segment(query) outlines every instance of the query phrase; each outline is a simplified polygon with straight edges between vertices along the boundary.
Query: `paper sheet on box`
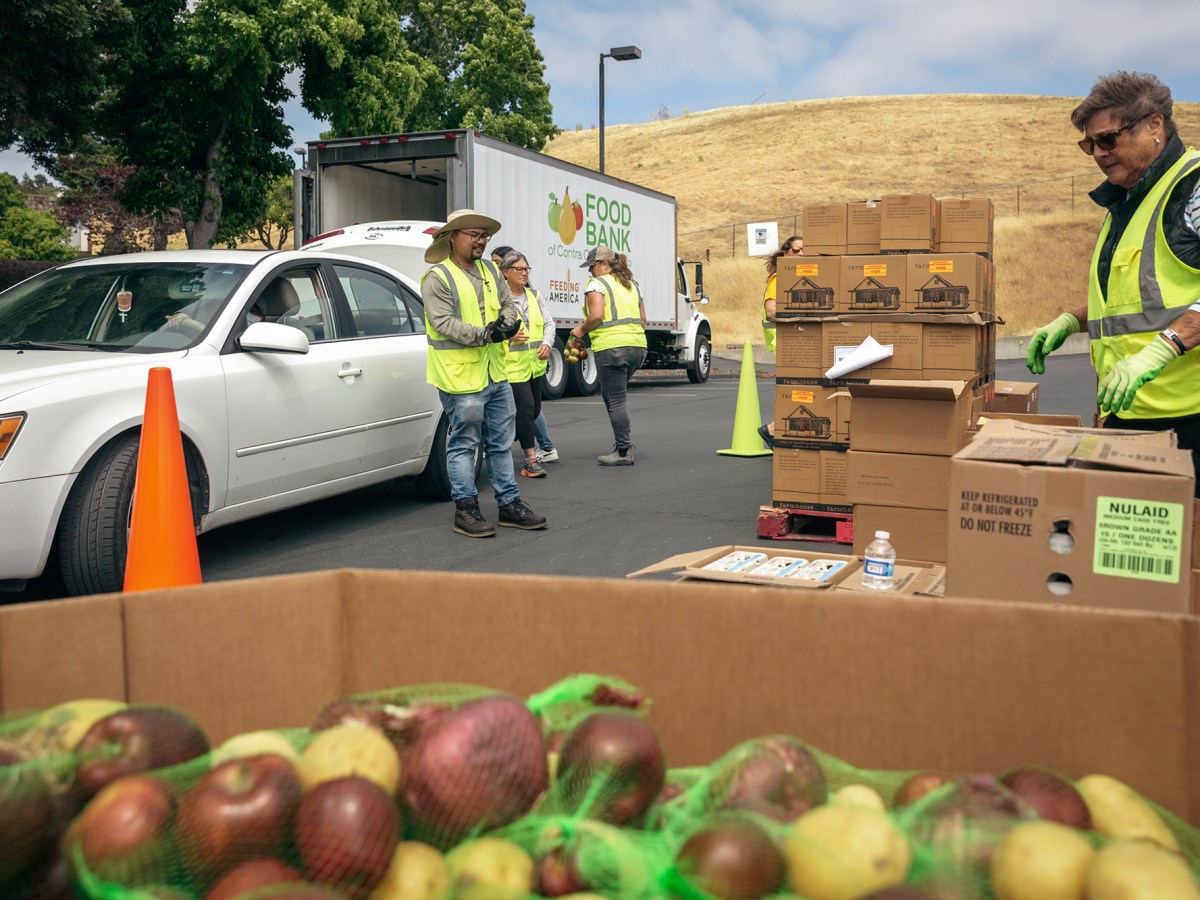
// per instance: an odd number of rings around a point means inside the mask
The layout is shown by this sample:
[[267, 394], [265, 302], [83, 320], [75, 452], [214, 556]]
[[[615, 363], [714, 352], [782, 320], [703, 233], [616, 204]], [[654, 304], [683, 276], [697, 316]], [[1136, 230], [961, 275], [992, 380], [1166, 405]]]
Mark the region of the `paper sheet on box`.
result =
[[856, 370], [870, 365], [892, 356], [893, 352], [893, 345], [881, 345], [872, 336], [868, 336], [858, 347], [836, 361], [825, 373], [825, 377], [829, 379], [836, 379]]

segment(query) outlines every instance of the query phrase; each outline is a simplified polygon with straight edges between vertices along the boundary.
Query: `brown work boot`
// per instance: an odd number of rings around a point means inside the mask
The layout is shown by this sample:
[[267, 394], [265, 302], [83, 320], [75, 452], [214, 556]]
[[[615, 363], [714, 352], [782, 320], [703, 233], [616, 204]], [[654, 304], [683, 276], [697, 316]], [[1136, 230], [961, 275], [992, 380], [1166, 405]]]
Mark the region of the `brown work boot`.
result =
[[534, 530], [546, 527], [547, 521], [546, 517], [536, 513], [519, 498], [510, 503], [499, 507], [499, 522], [500, 526], [513, 527], [528, 530]]
[[481, 513], [477, 497], [455, 501], [456, 509], [454, 518], [453, 531], [471, 537], [490, 537], [496, 535], [495, 526], [484, 518]]
[[603, 466], [629, 466], [634, 465], [633, 445], [622, 450], [614, 446], [613, 452], [598, 457], [599, 464]]

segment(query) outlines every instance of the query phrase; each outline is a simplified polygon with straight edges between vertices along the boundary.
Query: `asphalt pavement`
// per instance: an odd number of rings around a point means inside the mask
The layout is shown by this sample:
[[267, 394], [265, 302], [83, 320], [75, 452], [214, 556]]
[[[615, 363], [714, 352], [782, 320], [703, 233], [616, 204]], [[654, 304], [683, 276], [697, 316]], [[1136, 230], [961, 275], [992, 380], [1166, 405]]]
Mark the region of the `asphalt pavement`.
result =
[[[629, 387], [636, 465], [609, 469], [596, 464], [596, 457], [612, 448], [612, 435], [601, 397], [565, 398], [546, 405], [547, 419], [562, 461], [547, 466], [549, 477], [533, 480], [518, 476], [523, 499], [550, 520], [547, 529], [534, 532], [500, 527], [495, 538], [471, 539], [452, 533], [453, 504], [423, 502], [408, 486], [379, 486], [213, 531], [198, 538], [203, 579], [210, 581], [346, 567], [620, 577], [675, 554], [729, 544], [777, 545], [755, 536], [759, 506], [770, 503], [772, 471], [771, 456], [747, 458], [718, 455], [716, 451], [731, 446], [740, 385], [741, 349], [721, 348], [708, 383], [693, 386], [682, 372], [640, 374]], [[1042, 412], [1077, 414], [1090, 422], [1096, 381], [1086, 355], [1054, 355], [1048, 362], [1048, 374], [1031, 377], [1019, 358], [998, 362], [999, 379], [1040, 382]], [[758, 412], [764, 419], [772, 401], [773, 359], [755, 361]], [[484, 515], [494, 520], [496, 505], [485, 476], [479, 482]], [[787, 542], [810, 551], [850, 552], [844, 544]], [[12, 602], [48, 596], [37, 588], [0, 599]]]

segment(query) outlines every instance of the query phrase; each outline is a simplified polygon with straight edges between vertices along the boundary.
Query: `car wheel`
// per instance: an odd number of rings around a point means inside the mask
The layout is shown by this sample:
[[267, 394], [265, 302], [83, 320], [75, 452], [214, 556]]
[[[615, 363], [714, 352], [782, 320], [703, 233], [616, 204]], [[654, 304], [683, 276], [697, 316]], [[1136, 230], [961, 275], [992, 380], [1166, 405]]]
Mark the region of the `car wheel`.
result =
[[697, 334], [695, 340], [693, 351], [693, 363], [686, 368], [690, 383], [698, 384], [706, 382], [710, 376], [712, 360], [710, 341], [705, 334]]
[[567, 385], [568, 391], [571, 395], [585, 397], [595, 395], [599, 389], [599, 373], [593, 350], [589, 349], [587, 356], [574, 365], [567, 365]]
[[65, 587], [69, 595], [117, 592], [123, 590], [124, 572], [128, 543], [130, 516], [140, 437], [133, 433], [114, 441], [102, 449], [84, 468], [69, 494], [59, 524], [59, 563]]
[[567, 367], [563, 355], [564, 345], [561, 338], [556, 337], [551, 353], [547, 361], [547, 368], [542, 389], [542, 400], [556, 400], [561, 398], [566, 390], [566, 371]]
[[[448, 418], [443, 415], [439, 419], [425, 469], [415, 478], [415, 485], [419, 494], [426, 499], [436, 501], [448, 501], [452, 499], [452, 492], [447, 463], [448, 434], [449, 426]], [[484, 462], [483, 448], [477, 448], [475, 460], [475, 480], [478, 481]]]

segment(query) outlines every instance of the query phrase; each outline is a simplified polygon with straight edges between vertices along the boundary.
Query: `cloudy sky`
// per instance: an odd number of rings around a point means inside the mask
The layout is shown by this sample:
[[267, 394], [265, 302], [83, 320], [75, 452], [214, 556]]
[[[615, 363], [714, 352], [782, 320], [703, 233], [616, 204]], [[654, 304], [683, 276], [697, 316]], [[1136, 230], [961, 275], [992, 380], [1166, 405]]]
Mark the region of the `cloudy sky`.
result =
[[[1176, 100], [1200, 103], [1200, 18], [1195, 0], [965, 0], [737, 0], [525, 0], [535, 19], [535, 38], [544, 58], [556, 125], [567, 130], [598, 125], [598, 54], [615, 46], [635, 45], [643, 51], [641, 60], [605, 63], [606, 127], [728, 106], [795, 100], [890, 94], [985, 93], [1084, 96], [1097, 76], [1121, 68], [1154, 72], [1171, 87]], [[294, 103], [287, 108], [297, 144], [316, 138], [321, 128]], [[0, 169], [18, 174], [33, 169], [26, 159], [10, 151], [0, 154]]]

